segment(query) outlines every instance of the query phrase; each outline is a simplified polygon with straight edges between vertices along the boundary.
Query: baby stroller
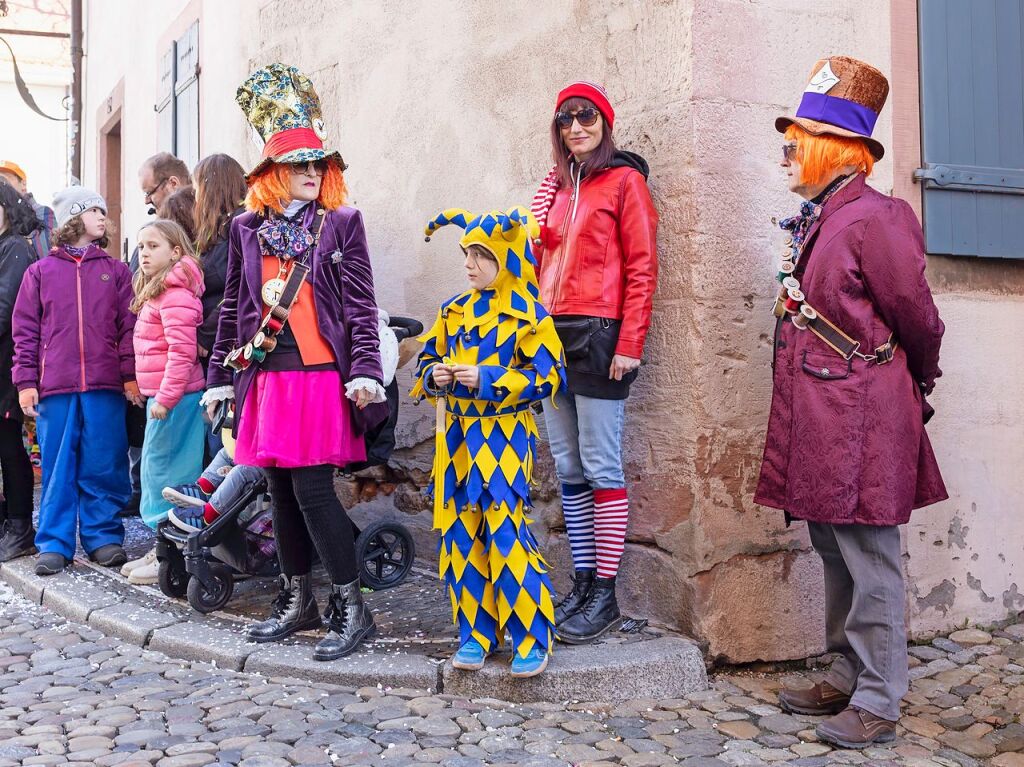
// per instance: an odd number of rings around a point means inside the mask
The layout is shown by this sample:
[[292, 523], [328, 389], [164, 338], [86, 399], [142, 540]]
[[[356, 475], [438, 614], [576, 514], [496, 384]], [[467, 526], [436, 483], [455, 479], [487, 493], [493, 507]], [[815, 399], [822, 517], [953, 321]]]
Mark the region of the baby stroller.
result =
[[[279, 572], [266, 477], [259, 475], [211, 524], [196, 532], [185, 532], [166, 522], [158, 528], [156, 553], [159, 564], [159, 587], [165, 595], [178, 598], [187, 597], [190, 605], [201, 614], [222, 609], [232, 597], [236, 577], [275, 576]], [[414, 541], [408, 529], [395, 521], [377, 520], [362, 529], [355, 527], [355, 552], [361, 585], [374, 590], [388, 589], [402, 583], [411, 569], [415, 555]], [[395, 446], [394, 431], [399, 409], [399, 386], [393, 377], [386, 388], [389, 411], [388, 419], [366, 436], [368, 461], [345, 467], [347, 472], [386, 464]], [[424, 326], [416, 320], [390, 316], [386, 324], [394, 333], [393, 351], [397, 359], [397, 343], [421, 334]], [[230, 428], [233, 415], [229, 402], [223, 402], [213, 425], [214, 430]], [[389, 353], [382, 337], [382, 354]]]

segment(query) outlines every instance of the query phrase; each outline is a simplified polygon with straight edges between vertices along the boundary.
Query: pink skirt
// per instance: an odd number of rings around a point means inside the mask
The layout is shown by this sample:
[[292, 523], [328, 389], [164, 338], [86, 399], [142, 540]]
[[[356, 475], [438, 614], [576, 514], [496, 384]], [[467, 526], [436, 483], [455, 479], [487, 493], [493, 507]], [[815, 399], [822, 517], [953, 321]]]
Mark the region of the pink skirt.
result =
[[257, 374], [241, 411], [235, 454], [235, 463], [261, 467], [294, 468], [328, 464], [341, 467], [351, 462], [366, 460], [365, 440], [355, 434], [340, 375], [334, 371], [303, 371], [261, 372]]

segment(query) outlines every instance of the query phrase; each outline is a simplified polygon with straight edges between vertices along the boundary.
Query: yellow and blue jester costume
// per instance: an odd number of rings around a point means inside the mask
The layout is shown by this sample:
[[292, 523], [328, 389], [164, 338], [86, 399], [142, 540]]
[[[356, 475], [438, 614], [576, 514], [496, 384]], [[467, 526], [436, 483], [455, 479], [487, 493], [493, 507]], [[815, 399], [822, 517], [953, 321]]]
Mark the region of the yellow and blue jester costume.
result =
[[[485, 654], [502, 643], [506, 629], [511, 636], [515, 659], [549, 652], [554, 636], [553, 592], [547, 568], [527, 521], [537, 433], [530, 403], [554, 396], [565, 384], [563, 349], [552, 320], [539, 301], [530, 242], [538, 227], [525, 207], [474, 215], [461, 209], [447, 209], [427, 224], [427, 238], [443, 225], [456, 224], [465, 230], [460, 246], [480, 245], [498, 260], [498, 277], [484, 290], [470, 289], [443, 303], [433, 328], [419, 339], [426, 343], [419, 359], [418, 379], [410, 395], [435, 401], [441, 397], [433, 475], [434, 527], [440, 531], [439, 572], [447, 586], [463, 647], [471, 638], [481, 645]], [[474, 390], [454, 381], [443, 392], [433, 389], [432, 368], [437, 364], [479, 366], [479, 385]]]

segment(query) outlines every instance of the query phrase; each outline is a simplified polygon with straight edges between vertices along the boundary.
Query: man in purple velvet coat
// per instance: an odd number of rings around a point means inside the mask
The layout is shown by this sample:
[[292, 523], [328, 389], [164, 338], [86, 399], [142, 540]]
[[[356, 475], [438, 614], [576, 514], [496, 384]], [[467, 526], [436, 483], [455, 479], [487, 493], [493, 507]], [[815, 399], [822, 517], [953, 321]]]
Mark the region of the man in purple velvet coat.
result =
[[901, 698], [909, 686], [899, 525], [908, 522], [912, 510], [948, 498], [924, 425], [932, 412], [925, 399], [939, 375], [939, 348], [944, 329], [926, 281], [922, 230], [908, 203], [875, 192], [865, 181], [885, 149], [870, 135], [889, 89], [881, 72], [853, 58], [835, 57], [817, 63], [795, 116], [779, 118], [775, 125], [785, 136], [783, 164], [792, 190], [804, 198], [799, 214], [781, 223], [789, 233], [779, 269], [781, 288], [776, 304], [772, 407], [755, 502], [787, 511], [787, 518], [807, 521], [811, 543], [824, 562], [827, 649], [840, 655], [824, 680], [809, 689], [782, 691], [779, 703], [790, 712], [830, 716], [816, 730], [823, 740], [855, 749], [894, 739]]

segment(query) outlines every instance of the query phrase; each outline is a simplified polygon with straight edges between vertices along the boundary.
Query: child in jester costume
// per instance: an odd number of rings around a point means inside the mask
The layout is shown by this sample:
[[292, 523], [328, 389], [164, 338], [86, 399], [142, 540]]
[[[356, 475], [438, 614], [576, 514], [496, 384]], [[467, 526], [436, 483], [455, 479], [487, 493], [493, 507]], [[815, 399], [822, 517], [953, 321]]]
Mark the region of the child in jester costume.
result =
[[475, 215], [460, 209], [445, 210], [426, 226], [427, 237], [450, 222], [466, 230], [461, 240], [470, 289], [443, 303], [433, 328], [420, 339], [425, 342], [412, 397], [439, 400], [433, 483], [434, 525], [440, 532], [439, 573], [447, 585], [460, 635], [460, 648], [452, 660], [456, 668], [476, 671], [509, 631], [513, 646], [512, 676], [530, 677], [545, 669], [554, 635], [552, 589], [547, 567], [527, 522], [537, 431], [530, 403], [554, 396], [565, 384], [563, 351], [552, 320], [539, 301], [530, 241], [537, 236], [537, 224], [524, 207]]

